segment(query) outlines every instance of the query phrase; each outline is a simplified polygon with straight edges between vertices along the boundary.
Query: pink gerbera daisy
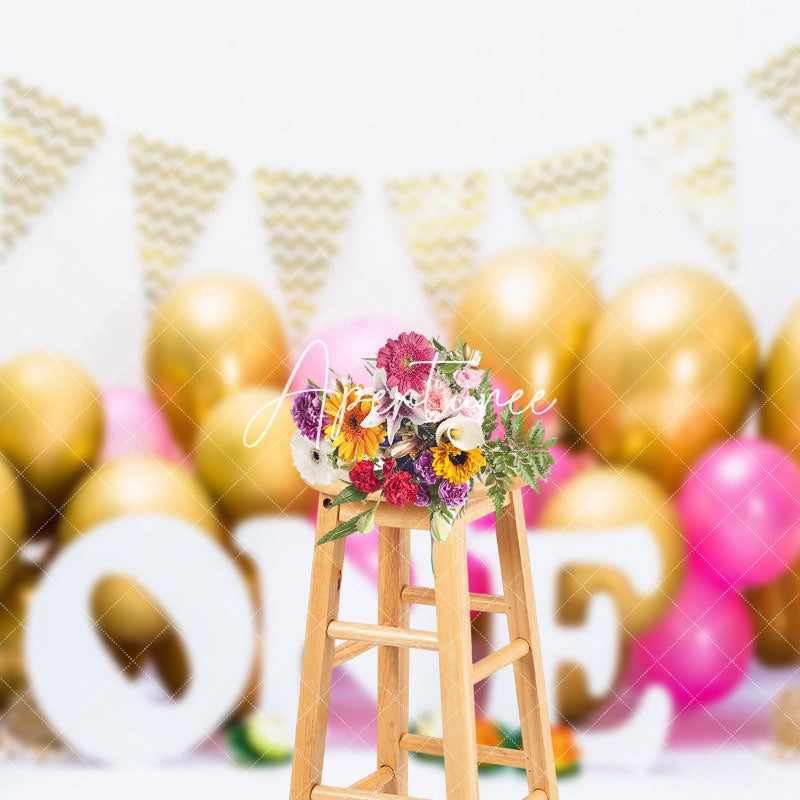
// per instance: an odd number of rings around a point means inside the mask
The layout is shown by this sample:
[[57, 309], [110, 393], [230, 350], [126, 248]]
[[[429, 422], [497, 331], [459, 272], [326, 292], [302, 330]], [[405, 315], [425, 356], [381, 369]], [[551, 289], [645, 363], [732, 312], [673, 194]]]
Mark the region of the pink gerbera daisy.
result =
[[422, 393], [432, 370], [435, 350], [423, 335], [413, 332], [399, 334], [398, 339], [389, 339], [378, 352], [376, 366], [386, 370], [387, 386], [398, 390], [401, 394], [406, 395], [410, 392]]

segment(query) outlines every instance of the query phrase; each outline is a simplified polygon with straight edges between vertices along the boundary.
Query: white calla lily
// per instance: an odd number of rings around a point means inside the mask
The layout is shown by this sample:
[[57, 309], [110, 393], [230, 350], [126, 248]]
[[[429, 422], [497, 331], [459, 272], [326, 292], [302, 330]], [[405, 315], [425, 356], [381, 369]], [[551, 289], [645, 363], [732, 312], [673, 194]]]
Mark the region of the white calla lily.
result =
[[458, 415], [442, 421], [436, 429], [436, 444], [441, 444], [442, 438], [446, 436], [450, 443], [461, 450], [470, 450], [480, 446], [484, 443], [484, 439], [481, 425], [475, 420], [464, 416]]
[[479, 366], [482, 356], [482, 352], [479, 350], [471, 350], [466, 357], [466, 362], [465, 366], [475, 368]]

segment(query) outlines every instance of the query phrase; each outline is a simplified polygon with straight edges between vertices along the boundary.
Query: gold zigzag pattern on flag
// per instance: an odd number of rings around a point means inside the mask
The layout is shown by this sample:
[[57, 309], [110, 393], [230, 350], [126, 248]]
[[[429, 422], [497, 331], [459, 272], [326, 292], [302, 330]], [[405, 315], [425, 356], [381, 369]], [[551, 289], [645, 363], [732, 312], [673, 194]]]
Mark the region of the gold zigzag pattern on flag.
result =
[[130, 142], [130, 158], [134, 171], [132, 185], [135, 202], [136, 228], [139, 242], [138, 252], [144, 266], [143, 291], [151, 311], [174, 284], [180, 268], [185, 264], [209, 214], [215, 209], [234, 176], [233, 168], [226, 159], [212, 157], [203, 152], [192, 152], [182, 147], [172, 147], [159, 140], [149, 140], [138, 134]]
[[800, 133], [800, 45], [789, 45], [784, 52], [768, 61], [762, 68], [752, 70], [748, 76], [751, 84], [772, 107], [774, 112], [788, 121]]
[[690, 220], [703, 231], [708, 242], [732, 269], [737, 266], [737, 237], [735, 221], [735, 171], [732, 153], [734, 136], [733, 129], [733, 101], [728, 91], [720, 90], [710, 96], [699, 98], [689, 105], [675, 110], [671, 115], [657, 118], [648, 126], [640, 126], [634, 132], [655, 170], [668, 181], [678, 202], [688, 213]]
[[592, 146], [578, 148], [510, 170], [509, 178], [513, 192], [519, 200], [525, 215], [545, 244], [561, 251], [578, 266], [590, 271], [602, 256], [607, 228], [607, 212], [611, 151], [607, 145], [600, 143]]
[[486, 215], [489, 179], [481, 170], [466, 174], [448, 175], [434, 174], [429, 176], [389, 180], [386, 187], [390, 205], [400, 218], [401, 231], [411, 260], [421, 277], [426, 291], [431, 298], [441, 325], [449, 326], [469, 275], [473, 273], [476, 265], [475, 255], [479, 245], [478, 236]]
[[352, 176], [338, 176], [261, 168], [254, 175], [257, 193], [263, 204], [262, 222], [267, 232], [268, 246], [278, 269], [279, 285], [284, 296], [289, 333], [293, 345], [297, 345], [306, 332], [318, 309], [319, 302], [338, 249], [339, 237], [350, 221], [361, 188]]
[[97, 117], [88, 115], [77, 107], [68, 105], [58, 98], [44, 94], [39, 88], [23, 84], [18, 78], [9, 78], [4, 85], [4, 104], [6, 116], [1, 129], [3, 163], [0, 196], [3, 205], [0, 227], [0, 261], [5, 260], [20, 240], [29, 230], [34, 220], [51, 206], [58, 192], [67, 182], [74, 168], [84, 161], [103, 133], [103, 125]]

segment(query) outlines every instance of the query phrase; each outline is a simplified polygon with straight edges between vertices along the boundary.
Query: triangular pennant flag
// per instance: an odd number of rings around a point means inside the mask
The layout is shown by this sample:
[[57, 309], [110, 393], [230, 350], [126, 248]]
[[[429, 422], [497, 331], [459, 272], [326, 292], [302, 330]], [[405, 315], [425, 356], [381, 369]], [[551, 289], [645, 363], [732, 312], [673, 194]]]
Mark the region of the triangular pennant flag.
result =
[[0, 225], [0, 261], [4, 260], [28, 231], [34, 219], [51, 206], [58, 192], [67, 182], [75, 167], [84, 161], [103, 133], [103, 126], [99, 119], [53, 96], [46, 95], [37, 87], [25, 85], [15, 77], [4, 83], [4, 104], [6, 116], [0, 131], [3, 165], [0, 193], [3, 208]]
[[783, 53], [767, 62], [762, 68], [752, 70], [748, 76], [751, 84], [770, 104], [775, 112], [786, 119], [800, 132], [800, 45], [790, 45]]
[[710, 96], [697, 99], [690, 105], [676, 109], [668, 116], [656, 118], [650, 125], [637, 127], [635, 134], [656, 171], [668, 182], [678, 202], [688, 213], [690, 220], [703, 231], [708, 242], [732, 269], [737, 265], [737, 238], [735, 220], [734, 164], [732, 155], [734, 138], [733, 127], [733, 105], [731, 96], [727, 91], [719, 90]]
[[225, 158], [214, 158], [203, 152], [192, 152], [183, 147], [174, 147], [157, 140], [149, 140], [140, 135], [133, 138], [130, 145], [130, 157], [134, 172], [132, 184], [135, 201], [135, 211], [139, 255], [144, 266], [143, 291], [151, 311], [176, 282], [180, 267], [186, 263], [192, 248], [203, 229], [208, 216], [216, 207], [233, 178], [234, 170]]
[[482, 171], [475, 171], [467, 174], [447, 175], [434, 174], [429, 176], [390, 180], [387, 184], [387, 192], [391, 206], [400, 218], [401, 230], [411, 260], [422, 279], [424, 288], [431, 298], [440, 324], [450, 327], [467, 280], [476, 267], [475, 256], [479, 245], [478, 236], [486, 215], [489, 179]]
[[607, 225], [607, 211], [611, 150], [604, 143], [593, 146], [579, 148], [511, 170], [509, 176], [512, 188], [521, 203], [525, 215], [545, 244], [561, 251], [576, 265], [588, 271], [593, 268], [603, 254]]
[[267, 231], [268, 245], [278, 269], [279, 285], [284, 295], [289, 333], [292, 345], [298, 345], [313, 320], [338, 248], [340, 236], [350, 221], [360, 189], [355, 177], [337, 176], [261, 168], [255, 174], [256, 189], [264, 208], [262, 222]]

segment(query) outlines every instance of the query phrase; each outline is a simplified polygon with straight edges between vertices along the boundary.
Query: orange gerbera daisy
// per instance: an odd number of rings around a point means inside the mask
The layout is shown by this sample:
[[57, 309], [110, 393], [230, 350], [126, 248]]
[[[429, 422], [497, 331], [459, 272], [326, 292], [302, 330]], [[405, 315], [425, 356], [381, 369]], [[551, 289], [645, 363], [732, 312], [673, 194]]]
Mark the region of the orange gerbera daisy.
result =
[[363, 386], [345, 386], [342, 392], [336, 392], [326, 398], [325, 413], [331, 421], [325, 428], [325, 434], [331, 441], [333, 448], [338, 450], [338, 459], [342, 464], [360, 460], [365, 457], [374, 458], [378, 447], [385, 437], [385, 423], [374, 427], [364, 428], [361, 424], [373, 407], [373, 396], [363, 394], [364, 390]]

